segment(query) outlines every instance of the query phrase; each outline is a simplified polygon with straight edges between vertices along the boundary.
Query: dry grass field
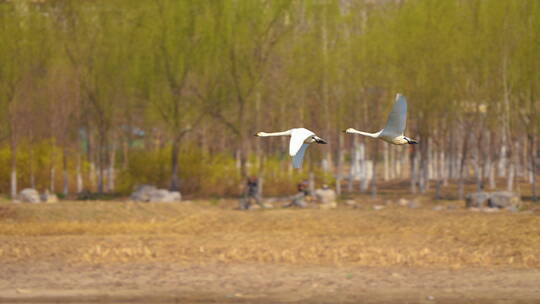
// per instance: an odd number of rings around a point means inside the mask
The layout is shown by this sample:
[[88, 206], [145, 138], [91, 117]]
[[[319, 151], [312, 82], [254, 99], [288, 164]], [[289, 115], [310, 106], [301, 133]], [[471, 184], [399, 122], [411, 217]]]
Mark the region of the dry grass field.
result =
[[333, 210], [307, 209], [270, 209], [245, 212], [234, 210], [236, 202], [231, 200], [195, 201], [179, 204], [147, 204], [115, 201], [87, 202], [68, 201], [55, 204], [18, 204], [0, 203], [0, 295], [0, 301], [105, 302], [128, 302], [237, 303], [313, 302], [320, 303], [417, 303], [422, 302], [455, 303], [540, 303], [540, 213], [531, 210], [518, 212], [501, 211], [492, 213], [466, 211], [458, 201], [437, 202], [442, 210], [432, 210], [436, 204], [424, 198], [420, 208], [413, 209], [392, 204], [381, 210], [373, 210], [371, 201], [358, 197], [356, 207], [343, 205]]

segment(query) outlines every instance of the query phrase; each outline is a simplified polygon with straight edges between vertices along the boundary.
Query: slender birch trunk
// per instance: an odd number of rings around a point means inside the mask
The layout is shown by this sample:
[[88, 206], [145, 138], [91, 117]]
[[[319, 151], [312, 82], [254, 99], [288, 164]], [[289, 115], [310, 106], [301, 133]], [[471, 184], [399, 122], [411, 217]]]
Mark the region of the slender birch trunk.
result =
[[77, 156], [76, 173], [76, 189], [77, 193], [81, 193], [82, 192], [84, 187], [83, 184], [83, 180], [81, 166], [81, 158], [82, 158], [80, 153], [79, 152]]
[[378, 148], [379, 143], [378, 142], [374, 142], [372, 159], [373, 164], [372, 165], [371, 187], [371, 196], [374, 200], [377, 196], [377, 184], [376, 180], [377, 178], [376, 169]]
[[112, 142], [111, 150], [109, 158], [109, 164], [107, 172], [107, 191], [110, 192], [114, 192], [115, 186], [115, 169], [116, 149], [116, 143]]
[[64, 147], [62, 153], [62, 159], [63, 169], [62, 167], [63, 173], [63, 192], [64, 196], [67, 196], [69, 193], [69, 189], [68, 162], [68, 155], [67, 149], [64, 144]]
[[529, 163], [531, 179], [531, 198], [533, 202], [537, 202], [538, 201], [536, 189], [536, 169], [535, 152], [536, 144], [535, 139], [533, 135], [529, 135], [528, 137], [529, 145]]
[[387, 143], [383, 143], [383, 152], [384, 170], [384, 177], [383, 175], [384, 181], [388, 181], [389, 179], [389, 148]]
[[355, 136], [354, 135], [353, 140], [350, 152], [351, 153], [350, 158], [349, 176], [348, 185], [348, 192], [352, 192], [353, 190], [353, 183], [354, 181], [359, 168], [356, 166], [358, 166], [359, 156], [358, 158], [359, 151], [358, 153], [359, 146], [357, 142], [357, 137]]
[[367, 189], [368, 184], [367, 177], [367, 166], [365, 156], [365, 145], [362, 141], [359, 145], [359, 158], [360, 168], [359, 185], [359, 189], [362, 193], [366, 191]]
[[341, 188], [342, 174], [343, 154], [343, 147], [344, 137], [343, 133], [339, 132], [341, 133], [338, 136], [338, 150], [337, 163], [336, 186], [336, 193], [338, 196], [341, 195]]

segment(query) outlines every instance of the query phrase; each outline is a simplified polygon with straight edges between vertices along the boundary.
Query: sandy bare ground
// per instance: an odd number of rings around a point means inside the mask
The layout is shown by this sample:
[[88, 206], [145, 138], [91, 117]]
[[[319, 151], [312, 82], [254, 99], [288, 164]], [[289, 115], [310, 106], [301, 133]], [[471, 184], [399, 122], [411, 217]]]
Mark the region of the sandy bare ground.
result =
[[360, 200], [358, 208], [341, 207], [335, 210], [266, 210], [243, 212], [203, 202], [190, 204], [140, 204], [120, 202], [65, 202], [57, 204], [5, 204], [0, 206], [0, 302], [51, 303], [368, 303], [540, 303], [540, 216], [533, 212], [472, 212], [457, 208], [434, 211], [432, 202], [424, 202], [422, 208], [411, 209], [393, 204], [378, 212]]
[[84, 264], [69, 265], [60, 262], [38, 264], [18, 263], [0, 264], [0, 302], [53, 303], [83, 303], [88, 302], [111, 303], [146, 303], [150, 302], [177, 303], [540, 303], [540, 270], [496, 269], [464, 269], [454, 270], [432, 269], [300, 266], [264, 264], [240, 264], [186, 265], [162, 263]]

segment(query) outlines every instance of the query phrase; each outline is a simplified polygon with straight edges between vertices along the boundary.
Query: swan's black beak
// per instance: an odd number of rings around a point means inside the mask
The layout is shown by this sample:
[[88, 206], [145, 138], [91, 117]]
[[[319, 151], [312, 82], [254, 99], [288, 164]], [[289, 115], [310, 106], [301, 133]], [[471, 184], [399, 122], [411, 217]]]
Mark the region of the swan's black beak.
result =
[[317, 137], [316, 137], [313, 139], [317, 142], [315, 143], [322, 144], [327, 144], [327, 141], [321, 138]]
[[344, 133], [347, 133], [347, 129], [345, 129], [341, 131]]
[[254, 134], [252, 135], [258, 137], [258, 134]]
[[419, 143], [415, 140], [412, 139], [408, 140], [408, 144], [417, 144]]

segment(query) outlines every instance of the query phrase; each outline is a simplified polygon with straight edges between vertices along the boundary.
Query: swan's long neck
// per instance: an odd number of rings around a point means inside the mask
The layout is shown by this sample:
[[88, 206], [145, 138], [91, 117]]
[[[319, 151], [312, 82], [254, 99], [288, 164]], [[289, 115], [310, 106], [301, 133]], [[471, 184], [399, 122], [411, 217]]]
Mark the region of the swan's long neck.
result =
[[351, 128], [350, 128], [345, 131], [347, 132], [345, 133], [356, 134], [362, 135], [374, 138], [378, 138], [381, 132], [380, 131], [375, 133], [370, 133], [361, 131]]
[[292, 130], [286, 130], [288, 131], [279, 132], [275, 132], [271, 133], [261, 132], [257, 133], [257, 136], [265, 137], [278, 136], [290, 136], [292, 134]]

